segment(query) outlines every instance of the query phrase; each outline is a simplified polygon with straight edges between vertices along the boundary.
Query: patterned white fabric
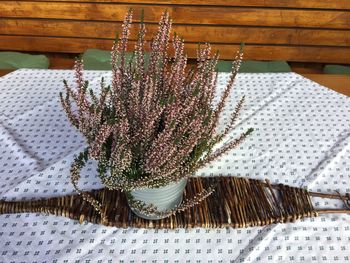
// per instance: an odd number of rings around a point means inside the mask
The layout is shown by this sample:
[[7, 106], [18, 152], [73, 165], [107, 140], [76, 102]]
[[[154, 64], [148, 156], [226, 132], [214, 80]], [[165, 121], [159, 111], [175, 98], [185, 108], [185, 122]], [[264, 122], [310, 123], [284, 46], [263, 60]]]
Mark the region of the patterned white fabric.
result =
[[[342, 214], [326, 215], [293, 223], [243, 229], [190, 229], [167, 230], [121, 229], [78, 222], [60, 217], [37, 214], [0, 215], [0, 262], [350, 262], [350, 215]], [[238, 148], [196, 174], [204, 176], [228, 175], [263, 179], [269, 178], [272, 182], [307, 188], [312, 191], [350, 193], [350, 98], [323, 87], [295, 73], [274, 74], [239, 74], [226, 112], [222, 117], [222, 125], [228, 120], [228, 111], [233, 109], [240, 96], [246, 95], [246, 103], [235, 128], [229, 136], [236, 136], [251, 126], [255, 129], [252, 135]], [[0, 78], [0, 198], [6, 200], [18, 200], [65, 195], [73, 192], [68, 175], [73, 156], [84, 148], [85, 140], [67, 120], [58, 100], [58, 92], [63, 90], [62, 79], [74, 84], [73, 72], [65, 70], [19, 70]], [[102, 187], [95, 172], [96, 163], [91, 162], [83, 171], [80, 186], [85, 189], [93, 189]], [[108, 71], [87, 71], [84, 76], [97, 88], [101, 76], [109, 77]], [[343, 207], [341, 202], [314, 199], [316, 208]], [[228, 74], [220, 74], [218, 86], [222, 89], [228, 79]]]

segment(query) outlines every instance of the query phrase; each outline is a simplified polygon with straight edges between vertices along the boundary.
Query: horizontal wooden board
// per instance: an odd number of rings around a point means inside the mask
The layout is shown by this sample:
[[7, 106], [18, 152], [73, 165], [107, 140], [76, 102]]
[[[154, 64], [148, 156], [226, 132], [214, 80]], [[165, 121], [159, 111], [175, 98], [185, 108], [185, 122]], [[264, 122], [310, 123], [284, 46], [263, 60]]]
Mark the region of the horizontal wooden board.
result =
[[322, 74], [323, 72], [324, 65], [323, 63], [319, 63], [301, 62], [289, 62], [289, 66], [291, 67], [293, 72], [295, 72], [299, 74]]
[[[268, 60], [281, 60], [307, 62], [316, 62], [339, 63], [350, 64], [350, 48], [338, 47], [320, 47], [298, 46], [247, 45], [245, 48], [245, 59]], [[80, 53], [89, 48], [97, 48], [109, 50], [112, 44], [112, 40], [72, 38], [37, 37], [22, 36], [0, 36], [0, 49], [4, 50], [25, 51], [52, 52], [75, 53]], [[240, 45], [217, 44], [213, 44], [213, 50], [220, 50], [221, 58], [226, 59], [233, 58], [236, 51]], [[196, 53], [197, 44], [189, 42], [186, 46], [186, 51], [190, 57], [195, 57]], [[133, 46], [132, 42], [129, 46]]]
[[[277, 28], [253, 27], [237, 27], [182, 25], [175, 25], [172, 30], [189, 42], [229, 43], [242, 43], [240, 42], [255, 44], [281, 44], [304, 45], [350, 46], [350, 30], [332, 30]], [[2, 19], [0, 22], [0, 34], [13, 35], [47, 36], [72, 37], [114, 39], [116, 32], [121, 30], [121, 24], [113, 22], [66, 21], [62, 20], [49, 20], [19, 19]], [[147, 32], [147, 38], [149, 39], [155, 35], [158, 26], [154, 24], [149, 24], [146, 26]], [[132, 27], [132, 33], [130, 38], [135, 40], [137, 36], [137, 23]]]
[[45, 53], [45, 55], [49, 58], [50, 64], [49, 68], [52, 69], [72, 69], [74, 65], [74, 62], [77, 56], [77, 54], [73, 54], [57, 53]]
[[[263, 0], [265, 1], [259, 0], [199, 0], [157, 0], [156, 3], [158, 4], [173, 5], [202, 5], [225, 6], [243, 6], [266, 7], [277, 7], [300, 8], [330, 9], [350, 9], [350, 0]], [[53, 0], [52, 2], [78, 2], [101, 3], [112, 3], [143, 4], [153, 4], [156, 2], [153, 0]], [[42, 2], [47, 2], [47, 0], [35, 0]], [[23, 0], [26, 1], [31, 1], [29, 0]]]
[[[173, 18], [174, 23], [181, 24], [198, 24], [221, 25], [273, 26], [294, 27], [310, 27], [327, 28], [350, 29], [350, 12], [342, 11], [306, 10], [282, 9], [251, 8], [231, 7], [168, 6], [142, 5], [135, 5], [135, 18], [139, 19], [141, 9], [145, 9], [145, 21], [150, 22], [157, 22], [166, 7]], [[8, 1], [1, 1], [0, 17], [33, 18], [50, 18], [80, 20], [109, 21], [122, 21], [126, 12], [130, 5], [116, 4], [76, 3], [54, 2], [30, 2]]]

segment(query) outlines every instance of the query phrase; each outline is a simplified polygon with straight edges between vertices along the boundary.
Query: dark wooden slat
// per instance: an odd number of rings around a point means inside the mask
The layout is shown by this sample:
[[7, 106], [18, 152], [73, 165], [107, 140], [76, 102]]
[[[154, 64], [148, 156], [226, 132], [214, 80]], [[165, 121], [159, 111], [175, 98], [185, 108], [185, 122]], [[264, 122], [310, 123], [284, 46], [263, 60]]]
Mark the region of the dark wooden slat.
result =
[[[227, 43], [237, 43], [242, 42], [256, 44], [281, 44], [304, 45], [350, 46], [350, 30], [328, 30], [306, 29], [295, 29], [252, 27], [229, 27], [211, 26], [181, 25], [175, 25], [172, 30], [183, 37], [185, 41], [192, 42]], [[13, 35], [46, 36], [71, 37], [100, 38], [113, 39], [117, 31], [120, 32], [122, 24], [113, 22], [66, 21], [62, 20], [50, 20], [16, 19], [2, 19], [0, 22], [0, 34]], [[154, 24], [150, 24], [146, 26], [147, 30], [147, 38], [150, 39], [156, 32], [158, 26]], [[137, 26], [135, 23], [130, 38], [135, 40], [137, 36]]]
[[45, 55], [49, 58], [50, 64], [50, 69], [72, 69], [74, 64], [74, 62], [77, 56], [74, 54], [55, 53], [46, 53]]
[[[247, 45], [245, 48], [245, 59], [268, 60], [281, 60], [306, 62], [335, 63], [350, 64], [350, 48], [336, 47], [320, 47], [298, 46]], [[31, 37], [25, 36], [0, 36], [0, 50], [7, 50], [28, 51], [49, 52], [80, 53], [89, 48], [98, 48], [110, 50], [112, 44], [111, 40], [92, 39], [72, 38]], [[213, 50], [220, 50], [221, 58], [225, 59], [229, 59], [233, 58], [239, 45], [234, 44], [230, 45], [226, 44], [213, 44]], [[186, 43], [186, 50], [190, 58], [196, 56], [197, 43]], [[130, 48], [134, 45], [131, 41]]]
[[[141, 9], [145, 9], [145, 21], [150, 22], [157, 22], [165, 8], [167, 8], [175, 23], [188, 24], [234, 25], [269, 26], [302, 27], [337, 28], [340, 29], [350, 29], [350, 12], [338, 11], [304, 10], [278, 9], [238, 8], [232, 7], [199, 7], [177, 6], [161, 6], [147, 5], [149, 6], [134, 5], [136, 19], [140, 17]], [[43, 2], [35, 2], [3, 1], [1, 4], [0, 17], [52, 18], [63, 19], [106, 21], [122, 21], [125, 14], [130, 6], [126, 5], [86, 3]]]
[[[266, 7], [277, 7], [300, 8], [328, 9], [350, 9], [350, 0], [284, 0], [244, 0], [246, 1], [238, 0], [157, 0], [156, 3], [158, 4], [175, 5], [207, 5], [212, 6], [243, 6]], [[153, 4], [156, 2], [154, 0], [53, 0], [52, 2], [78, 2], [101, 3], [124, 3], [129, 4], [133, 3], [142, 4]], [[47, 0], [35, 0], [41, 2], [47, 2]], [[21, 0], [24, 1], [31, 1], [29, 0]]]
[[323, 72], [324, 64], [320, 63], [314, 63], [296, 62], [290, 62], [289, 65], [292, 69], [292, 71], [301, 74], [322, 74]]

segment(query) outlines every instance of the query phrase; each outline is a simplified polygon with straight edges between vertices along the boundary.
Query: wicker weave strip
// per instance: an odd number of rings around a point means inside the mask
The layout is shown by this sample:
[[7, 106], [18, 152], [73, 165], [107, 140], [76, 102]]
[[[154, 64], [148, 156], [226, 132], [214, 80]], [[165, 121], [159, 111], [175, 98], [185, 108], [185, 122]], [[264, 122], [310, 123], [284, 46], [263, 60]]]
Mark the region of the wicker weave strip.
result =
[[[232, 177], [203, 178], [197, 177], [189, 180], [184, 193], [184, 198], [190, 198], [196, 193], [216, 182], [217, 187], [214, 193], [199, 205], [170, 217], [162, 220], [149, 221], [135, 216], [129, 208], [124, 194], [120, 192], [106, 189], [91, 191], [92, 195], [101, 200], [108, 217], [107, 225], [124, 228], [128, 227], [147, 228], [190, 228], [194, 227], [213, 228], [220, 228], [229, 227], [238, 228], [294, 221], [301, 218], [317, 216], [317, 212], [312, 205], [310, 195], [306, 190], [282, 185], [270, 185], [270, 183], [257, 180]], [[101, 224], [101, 218], [89, 204], [78, 195], [71, 195], [62, 197], [36, 201], [10, 202], [0, 201], [0, 214], [32, 212], [38, 212], [68, 217], [82, 222], [86, 220], [93, 223]]]

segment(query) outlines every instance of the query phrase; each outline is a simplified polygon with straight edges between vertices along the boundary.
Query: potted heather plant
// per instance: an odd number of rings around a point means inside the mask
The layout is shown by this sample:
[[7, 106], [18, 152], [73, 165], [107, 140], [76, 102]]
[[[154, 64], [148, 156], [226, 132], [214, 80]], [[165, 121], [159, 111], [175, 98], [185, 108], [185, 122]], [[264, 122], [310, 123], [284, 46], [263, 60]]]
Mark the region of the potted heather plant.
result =
[[[147, 67], [145, 61], [146, 43], [145, 36], [145, 24], [141, 22], [132, 58], [127, 62], [128, 39], [133, 11], [129, 11], [124, 20], [121, 37], [116, 39], [111, 51], [112, 81], [108, 86], [102, 78], [100, 91], [97, 95], [83, 78], [83, 62], [78, 59], [75, 64], [76, 89], [71, 88], [65, 80], [65, 94], [60, 93], [62, 105], [70, 121], [86, 138], [88, 147], [78, 155], [71, 167], [71, 180], [76, 191], [104, 217], [104, 204], [78, 188], [77, 184], [80, 177], [80, 171], [90, 158], [98, 161], [98, 174], [103, 184], [110, 189], [118, 189], [125, 192], [131, 209], [139, 216], [149, 219], [159, 219], [196, 205], [214, 191], [214, 186], [196, 194], [193, 199], [182, 202], [182, 194], [187, 180], [195, 171], [218, 158], [228, 151], [234, 148], [251, 133], [253, 129], [249, 129], [234, 140], [229, 140], [220, 147], [213, 147], [223, 141], [233, 126], [244, 101], [244, 96], [239, 102], [232, 114], [228, 125], [222, 132], [218, 132], [219, 117], [224, 108], [242, 59], [242, 49], [237, 53], [232, 69], [231, 75], [218, 103], [214, 104], [214, 98], [217, 76], [215, 68], [218, 60], [218, 52], [211, 58], [211, 48], [208, 43], [198, 47], [197, 63], [192, 69], [187, 70], [187, 57], [184, 51], [184, 41], [176, 35], [170, 40], [171, 22], [168, 12], [164, 12], [161, 18], [158, 31], [150, 44], [149, 61]], [[171, 42], [173, 50], [173, 57], [168, 56]]]

